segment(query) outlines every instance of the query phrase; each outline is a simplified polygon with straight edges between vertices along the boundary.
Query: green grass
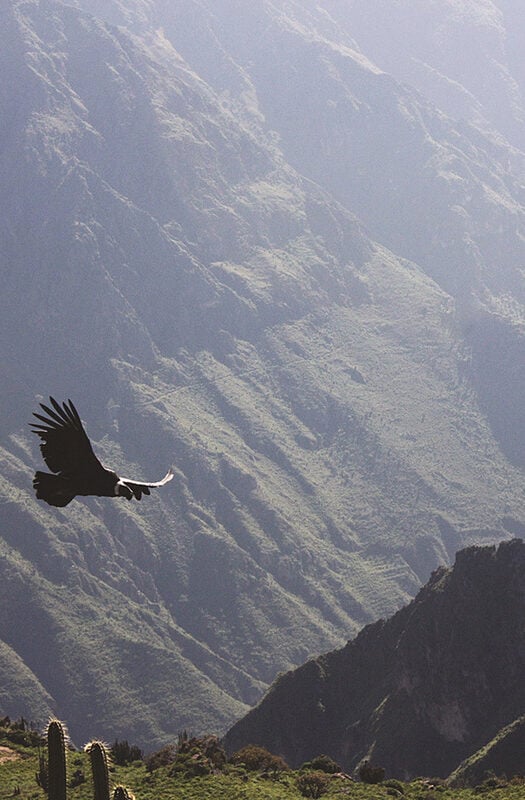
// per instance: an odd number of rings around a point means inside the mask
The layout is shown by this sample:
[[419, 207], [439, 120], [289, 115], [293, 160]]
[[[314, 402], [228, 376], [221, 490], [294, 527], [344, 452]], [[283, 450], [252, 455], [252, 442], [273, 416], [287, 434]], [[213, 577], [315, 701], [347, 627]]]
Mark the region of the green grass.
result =
[[[247, 772], [243, 768], [227, 765], [223, 773], [190, 778], [169, 776], [169, 767], [161, 767], [150, 773], [141, 760], [126, 767], [111, 767], [111, 781], [113, 786], [122, 784], [132, 791], [137, 800], [298, 800], [302, 797], [296, 785], [299, 772], [291, 770], [279, 774], [278, 778], [269, 778], [257, 772]], [[452, 789], [432, 780], [418, 779], [408, 783], [395, 781], [372, 785], [354, 781], [347, 777], [334, 776], [329, 779], [329, 790], [322, 796], [328, 800], [348, 798], [355, 800], [387, 800], [395, 798], [410, 800], [473, 800], [481, 795], [488, 800], [522, 800], [524, 789], [523, 779], [500, 783], [497, 787], [488, 784], [472, 789]], [[0, 800], [17, 797], [21, 800], [44, 800], [46, 795], [36, 782], [38, 767], [38, 749], [0, 738], [0, 747], [9, 749], [18, 756], [16, 760], [0, 762]], [[70, 780], [77, 771], [82, 771], [86, 777], [86, 782], [68, 789], [68, 800], [92, 800], [93, 792], [88, 757], [83, 752], [71, 751], [68, 760], [68, 771]]]

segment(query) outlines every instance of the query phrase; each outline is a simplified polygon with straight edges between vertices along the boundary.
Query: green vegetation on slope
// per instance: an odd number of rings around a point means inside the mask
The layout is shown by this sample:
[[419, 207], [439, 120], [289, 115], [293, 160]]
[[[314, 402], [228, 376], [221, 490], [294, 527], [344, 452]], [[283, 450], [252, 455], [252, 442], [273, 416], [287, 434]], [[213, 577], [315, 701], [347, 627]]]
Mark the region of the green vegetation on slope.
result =
[[[260, 800], [300, 800], [304, 797], [323, 797], [327, 800], [347, 798], [354, 800], [472, 800], [481, 794], [488, 800], [519, 800], [523, 795], [524, 779], [517, 777], [510, 780], [489, 778], [474, 789], [452, 789], [442, 781], [430, 778], [419, 778], [409, 783], [385, 778], [380, 769], [362, 769], [360, 781], [338, 771], [338, 766], [325, 756], [320, 756], [297, 770], [290, 770], [280, 758], [258, 748], [252, 748], [251, 758], [247, 750], [227, 761], [205, 757], [195, 744], [202, 748], [207, 739], [193, 740], [183, 734], [176, 745], [164, 749], [144, 760], [139, 757], [131, 763], [109, 765], [110, 790], [100, 790], [96, 798], [113, 797], [114, 787], [122, 786], [137, 800]], [[0, 800], [17, 797], [21, 800], [43, 800], [47, 795], [40, 784], [47, 785], [47, 772], [40, 745], [40, 735], [30, 729], [23, 720], [15, 723], [0, 719]], [[68, 752], [67, 800], [92, 800], [95, 775], [92, 771], [89, 753], [70, 748]], [[133, 753], [133, 749], [120, 747], [119, 754]]]

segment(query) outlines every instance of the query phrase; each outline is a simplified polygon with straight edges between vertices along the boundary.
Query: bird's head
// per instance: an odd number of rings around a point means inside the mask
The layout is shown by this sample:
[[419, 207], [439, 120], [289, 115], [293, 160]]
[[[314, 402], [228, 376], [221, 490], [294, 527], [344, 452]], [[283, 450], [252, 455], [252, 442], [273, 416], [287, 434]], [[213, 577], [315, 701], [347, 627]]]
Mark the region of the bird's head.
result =
[[133, 492], [123, 481], [119, 480], [115, 487], [115, 495], [124, 497], [129, 500], [131, 500], [133, 496]]

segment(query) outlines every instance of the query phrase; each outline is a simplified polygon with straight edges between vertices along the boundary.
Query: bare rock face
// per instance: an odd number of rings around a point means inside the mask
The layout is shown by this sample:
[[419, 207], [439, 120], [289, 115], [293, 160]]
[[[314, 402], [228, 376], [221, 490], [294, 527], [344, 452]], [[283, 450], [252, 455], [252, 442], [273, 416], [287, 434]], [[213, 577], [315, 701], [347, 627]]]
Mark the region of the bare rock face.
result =
[[326, 654], [279, 678], [261, 704], [230, 730], [225, 740], [231, 750], [253, 741], [283, 755], [291, 764], [298, 764], [322, 751], [337, 759], [347, 770], [353, 770], [364, 757], [385, 767], [388, 775], [406, 778], [419, 774], [447, 776], [460, 762], [493, 738], [502, 727], [512, 722], [525, 709], [525, 689], [522, 678], [525, 661], [525, 546], [519, 538], [494, 547], [470, 548], [458, 553], [454, 567], [438, 569], [415, 599], [387, 621], [368, 626], [342, 649]]

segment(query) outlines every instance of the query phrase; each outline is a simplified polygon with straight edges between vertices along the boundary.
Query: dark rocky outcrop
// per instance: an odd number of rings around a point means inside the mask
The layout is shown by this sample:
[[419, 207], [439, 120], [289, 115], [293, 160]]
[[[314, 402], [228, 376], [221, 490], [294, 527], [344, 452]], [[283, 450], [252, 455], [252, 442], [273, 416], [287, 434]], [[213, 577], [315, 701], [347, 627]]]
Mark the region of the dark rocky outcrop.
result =
[[385, 767], [388, 775], [404, 778], [420, 774], [444, 777], [462, 761], [487, 742], [525, 709], [525, 544], [517, 538], [496, 547], [469, 548], [458, 553], [454, 567], [438, 569], [414, 600], [390, 619], [368, 626], [342, 649], [328, 653], [279, 678], [263, 701], [228, 732], [225, 742], [231, 750], [250, 742], [263, 745], [296, 765], [323, 751], [352, 771], [364, 757]]

